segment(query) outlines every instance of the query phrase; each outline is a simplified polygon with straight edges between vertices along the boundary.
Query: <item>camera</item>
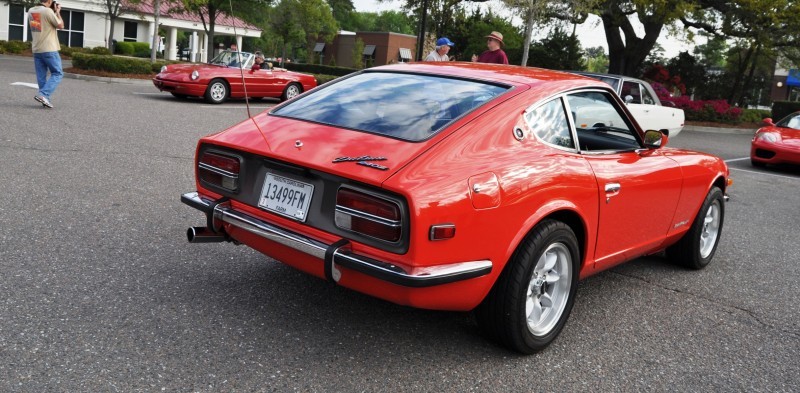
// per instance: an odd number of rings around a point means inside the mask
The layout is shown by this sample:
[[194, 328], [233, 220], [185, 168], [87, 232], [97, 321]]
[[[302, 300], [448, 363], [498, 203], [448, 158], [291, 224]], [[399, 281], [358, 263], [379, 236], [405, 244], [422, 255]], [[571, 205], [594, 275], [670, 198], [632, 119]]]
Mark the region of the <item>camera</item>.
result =
[[50, 8], [54, 11], [58, 10], [57, 9], [56, 6], [57, 8], [58, 3], [55, 1], [54, 0], [51, 4]]

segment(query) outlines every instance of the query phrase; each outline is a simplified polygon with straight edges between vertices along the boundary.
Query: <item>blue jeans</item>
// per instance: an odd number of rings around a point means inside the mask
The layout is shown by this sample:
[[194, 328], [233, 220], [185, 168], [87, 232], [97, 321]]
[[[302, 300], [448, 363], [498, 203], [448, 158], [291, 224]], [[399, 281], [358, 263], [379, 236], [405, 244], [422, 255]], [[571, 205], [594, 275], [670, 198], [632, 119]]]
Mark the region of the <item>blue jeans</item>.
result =
[[[36, 73], [39, 89], [38, 94], [49, 99], [51, 95], [59, 84], [63, 76], [62, 65], [59, 52], [55, 51], [53, 52], [35, 53], [33, 54]], [[50, 79], [47, 78], [48, 70], [50, 73]]]

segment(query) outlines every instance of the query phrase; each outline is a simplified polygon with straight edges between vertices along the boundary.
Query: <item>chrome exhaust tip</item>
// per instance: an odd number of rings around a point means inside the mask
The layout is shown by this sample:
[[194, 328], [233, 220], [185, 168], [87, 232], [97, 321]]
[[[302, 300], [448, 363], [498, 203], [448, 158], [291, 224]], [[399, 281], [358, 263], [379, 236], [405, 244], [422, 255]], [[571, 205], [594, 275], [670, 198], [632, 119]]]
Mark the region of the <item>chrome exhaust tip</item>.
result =
[[206, 227], [191, 227], [187, 229], [187, 240], [191, 243], [210, 243], [223, 242], [227, 240], [224, 235], [216, 233], [210, 230]]

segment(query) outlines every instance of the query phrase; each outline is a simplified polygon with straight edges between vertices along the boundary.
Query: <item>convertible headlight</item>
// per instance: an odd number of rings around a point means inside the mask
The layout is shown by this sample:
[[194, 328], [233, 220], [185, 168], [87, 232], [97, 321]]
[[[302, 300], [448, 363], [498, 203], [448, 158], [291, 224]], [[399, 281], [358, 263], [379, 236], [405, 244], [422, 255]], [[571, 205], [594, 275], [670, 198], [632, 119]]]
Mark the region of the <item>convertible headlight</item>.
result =
[[193, 80], [197, 80], [199, 77], [199, 72], [196, 70], [194, 70], [191, 74], [191, 79]]
[[781, 139], [780, 135], [776, 133], [770, 132], [762, 132], [764, 133], [759, 133], [756, 137], [757, 140], [760, 140], [765, 142], [774, 143], [779, 142]]
[[167, 71], [167, 66], [165, 65], [161, 67], [160, 72], [161, 73], [163, 73]]

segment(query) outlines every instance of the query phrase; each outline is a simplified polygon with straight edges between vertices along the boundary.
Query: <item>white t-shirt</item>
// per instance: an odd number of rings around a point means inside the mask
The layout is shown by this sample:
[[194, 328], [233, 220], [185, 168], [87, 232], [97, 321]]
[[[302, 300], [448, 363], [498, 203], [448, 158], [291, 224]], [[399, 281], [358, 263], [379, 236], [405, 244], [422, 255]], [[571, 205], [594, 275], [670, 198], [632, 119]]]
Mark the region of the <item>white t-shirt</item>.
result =
[[449, 59], [448, 55], [439, 55], [437, 51], [433, 50], [425, 59], [424, 61], [449, 61]]

